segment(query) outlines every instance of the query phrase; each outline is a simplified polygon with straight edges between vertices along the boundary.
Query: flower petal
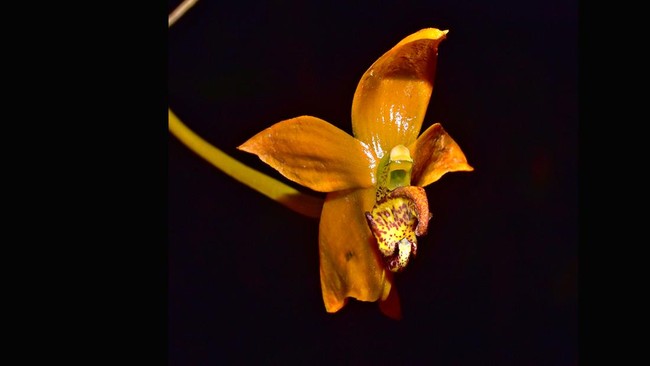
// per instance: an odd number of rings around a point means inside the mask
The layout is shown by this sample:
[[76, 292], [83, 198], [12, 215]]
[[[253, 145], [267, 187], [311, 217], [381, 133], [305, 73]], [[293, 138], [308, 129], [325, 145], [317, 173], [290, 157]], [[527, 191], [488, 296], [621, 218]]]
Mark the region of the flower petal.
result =
[[[398, 320], [402, 319], [401, 305], [397, 289], [394, 285], [390, 290], [390, 294], [387, 296], [385, 300], [380, 300], [379, 305], [381, 311], [385, 315], [393, 319]], [[392, 275], [389, 271], [388, 274]]]
[[458, 145], [447, 133], [439, 123], [435, 123], [426, 130], [412, 145], [408, 146], [414, 162], [412, 173], [412, 184], [418, 186], [424, 187], [436, 181], [443, 175], [448, 172], [461, 171], [473, 171], [474, 169], [468, 164], [465, 156]]
[[415, 141], [420, 131], [432, 91], [437, 59], [438, 45], [445, 37], [447, 32], [432, 28], [427, 28], [408, 36], [379, 58], [363, 75], [354, 95], [352, 107], [352, 124], [354, 136], [369, 145], [379, 159], [393, 147], [400, 144], [407, 145]]
[[328, 192], [354, 188], [372, 187], [375, 182], [375, 158], [365, 144], [338, 128], [321, 119], [310, 116], [302, 116], [280, 122], [262, 131], [241, 145], [238, 149], [258, 155], [261, 159], [289, 179], [316, 191]]
[[346, 304], [348, 296], [361, 301], [369, 301], [386, 300], [391, 291], [392, 277], [384, 268], [383, 263], [379, 254], [377, 244], [367, 225], [364, 212], [371, 210], [375, 202], [375, 188], [370, 189], [350, 190], [327, 194], [321, 217], [319, 232], [319, 250], [321, 286], [323, 298], [327, 312], [333, 313], [341, 309]]

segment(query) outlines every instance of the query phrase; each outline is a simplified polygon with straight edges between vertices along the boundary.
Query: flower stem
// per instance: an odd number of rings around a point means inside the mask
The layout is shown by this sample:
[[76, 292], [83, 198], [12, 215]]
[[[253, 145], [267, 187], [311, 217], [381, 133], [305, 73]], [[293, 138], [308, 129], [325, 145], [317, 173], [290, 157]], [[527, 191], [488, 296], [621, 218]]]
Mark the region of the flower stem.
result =
[[[190, 149], [220, 170], [242, 183], [270, 198], [299, 213], [309, 217], [316, 218], [320, 217], [323, 204], [323, 200], [319, 198], [303, 193], [283, 183], [245, 165], [226, 154], [203, 139], [187, 127], [172, 111], [168, 108], [168, 123], [169, 131]], [[199, 0], [185, 0], [169, 15], [169, 28], [186, 12]]]
[[168, 20], [168, 27], [170, 27], [190, 8], [199, 0], [185, 0], [169, 15]]
[[169, 108], [169, 131], [190, 149], [220, 170], [242, 183], [270, 198], [299, 213], [317, 219], [320, 215], [323, 203], [322, 199], [303, 193], [281, 182], [243, 164], [207, 142], [183, 124]]

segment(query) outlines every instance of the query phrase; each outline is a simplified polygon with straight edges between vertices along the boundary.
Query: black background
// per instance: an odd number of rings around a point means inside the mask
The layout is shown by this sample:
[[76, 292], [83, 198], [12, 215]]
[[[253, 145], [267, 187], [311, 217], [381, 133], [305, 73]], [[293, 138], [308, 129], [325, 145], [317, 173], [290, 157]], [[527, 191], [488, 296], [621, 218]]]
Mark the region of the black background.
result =
[[[326, 363], [337, 361], [347, 364], [528, 365], [578, 365], [578, 1], [465, 1], [313, 2], [221, 2], [201, 0], [168, 31], [168, 103], [181, 120], [206, 140], [242, 162], [282, 180], [281, 176], [253, 156], [236, 150], [236, 146], [275, 122], [305, 114], [317, 116], [349, 132], [352, 96], [362, 73], [382, 54], [407, 35], [427, 26], [451, 30], [440, 46], [434, 90], [423, 128], [439, 121], [462, 148], [475, 172], [449, 174], [427, 188], [433, 218], [428, 235], [420, 241], [418, 256], [396, 280], [405, 319], [397, 322], [382, 316], [376, 304], [352, 301], [337, 314], [327, 314], [322, 303], [318, 267], [318, 222], [295, 213], [230, 178], [193, 153], [170, 134], [168, 141], [168, 356], [171, 365], [245, 364]], [[168, 2], [170, 13], [180, 1]]]

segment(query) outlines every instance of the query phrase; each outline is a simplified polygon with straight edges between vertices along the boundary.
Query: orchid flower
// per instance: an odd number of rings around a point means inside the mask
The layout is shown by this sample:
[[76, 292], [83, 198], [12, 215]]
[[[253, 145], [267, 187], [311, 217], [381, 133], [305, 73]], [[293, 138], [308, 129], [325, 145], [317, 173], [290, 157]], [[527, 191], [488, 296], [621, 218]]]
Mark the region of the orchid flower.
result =
[[[321, 289], [326, 311], [331, 313], [338, 312], [351, 297], [361, 301], [379, 301], [380, 309], [391, 318], [401, 318], [401, 310], [394, 282], [393, 273], [402, 271], [417, 253], [417, 237], [427, 234], [428, 222], [432, 217], [424, 188], [448, 172], [473, 170], [458, 146], [438, 122], [419, 135], [432, 91], [439, 43], [446, 37], [447, 32], [429, 27], [406, 37], [376, 61], [364, 74], [354, 95], [352, 106], [352, 136], [321, 119], [311, 116], [302, 116], [277, 123], [242, 144], [239, 149], [255, 154], [287, 178], [313, 190], [327, 193], [324, 201], [300, 191], [243, 164], [212, 145], [191, 130], [169, 109], [169, 131], [189, 148], [217, 168], [242, 183], [297, 212], [310, 217], [320, 217], [319, 246]], [[170, 28], [198, 0], [184, 0], [169, 17]]]
[[432, 218], [424, 188], [448, 172], [473, 170], [460, 148], [438, 122], [420, 133], [432, 92], [439, 44], [448, 32], [429, 27], [407, 36], [377, 60], [363, 75], [354, 94], [351, 113], [352, 135], [317, 117], [305, 115], [279, 122], [260, 132], [241, 145], [239, 149], [256, 155], [288, 179], [315, 191], [326, 193], [319, 224], [319, 253], [321, 290], [326, 312], [338, 312], [350, 298], [371, 302], [379, 301], [381, 311], [389, 317], [401, 318], [401, 309], [394, 283], [394, 274], [402, 271], [417, 253], [417, 237], [427, 234], [428, 222]]

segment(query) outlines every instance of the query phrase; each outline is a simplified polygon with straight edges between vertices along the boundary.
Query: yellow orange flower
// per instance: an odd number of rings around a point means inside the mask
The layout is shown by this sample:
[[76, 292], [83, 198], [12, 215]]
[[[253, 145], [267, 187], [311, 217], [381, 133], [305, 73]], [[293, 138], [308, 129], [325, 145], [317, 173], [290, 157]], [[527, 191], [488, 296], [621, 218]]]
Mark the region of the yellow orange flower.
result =
[[[432, 91], [439, 43], [446, 37], [447, 32], [428, 27], [406, 37], [377, 60], [363, 75], [354, 94], [351, 117], [353, 137], [324, 120], [311, 116], [302, 116], [282, 121], [262, 131], [241, 145], [238, 149], [255, 154], [287, 178], [313, 190], [327, 193], [320, 220], [319, 233], [319, 251], [321, 288], [326, 311], [331, 313], [339, 311], [351, 297], [361, 301], [379, 301], [380, 308], [387, 316], [401, 318], [400, 304], [393, 283], [393, 272], [404, 267], [411, 252], [406, 240], [401, 242], [392, 268], [388, 269], [383, 252], [397, 250], [397, 242], [378, 243], [375, 235], [380, 235], [373, 217], [381, 218], [382, 213], [392, 212], [403, 204], [411, 214], [403, 222], [399, 230], [408, 231], [408, 243], [413, 242], [413, 256], [415, 252], [415, 235], [424, 235], [429, 218], [426, 197], [422, 188], [434, 182], [447, 172], [472, 170], [460, 148], [438, 122], [419, 135]], [[388, 184], [382, 173], [394, 148], [409, 162], [408, 172], [410, 176], [400, 191]], [[398, 226], [389, 219], [386, 223]]]

